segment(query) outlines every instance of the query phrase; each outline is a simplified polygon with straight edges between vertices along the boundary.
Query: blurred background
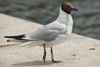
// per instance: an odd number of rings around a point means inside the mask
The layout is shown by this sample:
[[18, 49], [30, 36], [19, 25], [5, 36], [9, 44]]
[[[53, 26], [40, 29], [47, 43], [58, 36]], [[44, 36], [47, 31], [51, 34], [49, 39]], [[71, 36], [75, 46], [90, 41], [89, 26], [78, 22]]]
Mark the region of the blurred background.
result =
[[[77, 12], [73, 11], [72, 14], [74, 22], [73, 34], [74, 33], [75, 33], [86, 36], [98, 39], [100, 40], [100, 0], [0, 0], [0, 13], [1, 13], [13, 16], [27, 20], [42, 24], [44, 24], [44, 25], [49, 23], [56, 19], [58, 17], [60, 4], [67, 1], [72, 3], [74, 5], [72, 6], [76, 8], [80, 11]], [[0, 23], [2, 23], [1, 21]]]

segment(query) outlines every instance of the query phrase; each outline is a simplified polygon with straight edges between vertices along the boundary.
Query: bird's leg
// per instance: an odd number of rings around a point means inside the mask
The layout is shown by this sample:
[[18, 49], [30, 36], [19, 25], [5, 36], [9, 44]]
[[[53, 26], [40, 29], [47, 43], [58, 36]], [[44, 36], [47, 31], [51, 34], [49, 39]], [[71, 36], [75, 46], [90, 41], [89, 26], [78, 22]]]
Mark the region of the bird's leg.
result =
[[44, 49], [44, 53], [43, 58], [45, 64], [46, 52], [45, 44], [43, 44]]
[[53, 51], [52, 46], [51, 48], [51, 58], [53, 63], [58, 63], [63, 61], [56, 61], [54, 60]]

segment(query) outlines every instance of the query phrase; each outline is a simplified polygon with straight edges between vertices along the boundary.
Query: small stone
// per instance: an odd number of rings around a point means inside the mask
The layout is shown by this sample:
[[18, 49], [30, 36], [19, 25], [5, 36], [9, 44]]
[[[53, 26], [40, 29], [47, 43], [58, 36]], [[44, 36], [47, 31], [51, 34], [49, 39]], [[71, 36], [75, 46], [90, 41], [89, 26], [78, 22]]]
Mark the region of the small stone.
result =
[[91, 48], [88, 50], [95, 50], [95, 48]]
[[74, 56], [76, 56], [76, 54], [71, 55]]
[[18, 52], [14, 53], [17, 54], [17, 53]]

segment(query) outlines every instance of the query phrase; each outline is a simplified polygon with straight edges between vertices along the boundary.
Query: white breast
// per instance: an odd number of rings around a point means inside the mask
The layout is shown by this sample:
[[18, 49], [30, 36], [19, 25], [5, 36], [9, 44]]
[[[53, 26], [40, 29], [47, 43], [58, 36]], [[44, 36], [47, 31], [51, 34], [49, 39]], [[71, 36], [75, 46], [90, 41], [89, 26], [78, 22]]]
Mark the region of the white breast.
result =
[[70, 35], [72, 33], [73, 23], [72, 16], [70, 14], [69, 19], [67, 25], [66, 24], [67, 29], [67, 33], [65, 34]]

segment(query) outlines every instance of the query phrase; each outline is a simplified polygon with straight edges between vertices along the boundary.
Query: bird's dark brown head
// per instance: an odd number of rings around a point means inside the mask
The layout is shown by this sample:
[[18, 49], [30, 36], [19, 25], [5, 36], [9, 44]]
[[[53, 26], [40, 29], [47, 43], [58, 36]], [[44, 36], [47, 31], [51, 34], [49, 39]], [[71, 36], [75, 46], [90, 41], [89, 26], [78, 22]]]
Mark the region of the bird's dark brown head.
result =
[[75, 8], [74, 9], [71, 3], [67, 2], [63, 3], [62, 2], [61, 8], [63, 11], [69, 14], [70, 14], [72, 10], [77, 11], [79, 10]]

